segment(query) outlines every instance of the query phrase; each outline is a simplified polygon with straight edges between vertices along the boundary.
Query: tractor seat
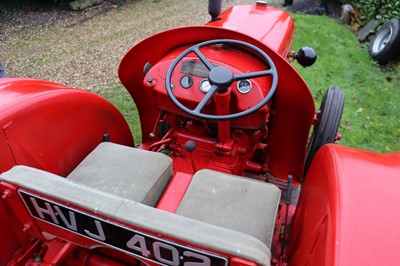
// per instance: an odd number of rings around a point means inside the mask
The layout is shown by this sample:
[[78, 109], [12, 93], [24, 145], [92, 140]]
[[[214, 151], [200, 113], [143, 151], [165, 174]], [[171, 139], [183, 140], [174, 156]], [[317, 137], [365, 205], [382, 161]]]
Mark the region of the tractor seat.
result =
[[209, 170], [205, 169], [196, 172], [189, 187], [176, 212], [176, 214], [189, 218], [222, 227], [247, 234], [263, 242], [267, 247], [271, 248], [272, 237], [274, 232], [275, 222], [281, 193], [278, 187], [271, 184]]
[[102, 142], [66, 177], [67, 179], [72, 180], [84, 185], [138, 202], [154, 207], [158, 202], [172, 176], [172, 159], [164, 154], [146, 151], [116, 144], [108, 142]]
[[[226, 179], [228, 175], [219, 175], [211, 171], [199, 171], [194, 178], [194, 186], [191, 186], [182, 204], [179, 215], [160, 210], [105, 191], [93, 188], [75, 181], [40, 170], [25, 166], [14, 166], [12, 169], [0, 175], [0, 185], [4, 182], [14, 184], [20, 192], [20, 199], [25, 202], [26, 214], [19, 217], [24, 224], [35, 222], [36, 228], [74, 243], [89, 248], [93, 248], [107, 244], [109, 248], [116, 248], [115, 243], [108, 242], [112, 227], [117, 227], [127, 233], [126, 241], [137, 235], [158, 241], [160, 245], [165, 242], [161, 247], [171, 247], [175, 245], [187, 250], [186, 255], [190, 257], [200, 252], [202, 259], [204, 254], [226, 258], [224, 265], [228, 265], [229, 258], [236, 258], [236, 264], [245, 258], [246, 265], [255, 265], [270, 266], [271, 256], [270, 250], [266, 244], [254, 237], [245, 233], [228, 228], [226, 228], [235, 222], [229, 221], [224, 225], [220, 226], [185, 217], [190, 215], [189, 210], [195, 211], [195, 206], [191, 208], [188, 204], [199, 199], [196, 194], [198, 192], [203, 196], [215, 193], [211, 188], [215, 185], [224, 184], [219, 181], [212, 182], [211, 177]], [[70, 230], [70, 225], [66, 225], [64, 220], [58, 219], [50, 215], [51, 212], [59, 212], [52, 206], [57, 206], [70, 212], [69, 217], [84, 217], [76, 221], [85, 225], [87, 221], [96, 222], [102, 225], [106, 239], [99, 239], [96, 234], [89, 234], [85, 228]], [[215, 217], [217, 221], [221, 222], [226, 218], [235, 219], [239, 216], [233, 214], [233, 210], [237, 207], [240, 214], [245, 216], [248, 210], [243, 210], [239, 194], [226, 205], [228, 212], [221, 210], [223, 214], [231, 213], [232, 217]], [[248, 197], [255, 199], [261, 196], [253, 186], [246, 185], [245, 179], [238, 178], [233, 186], [244, 185], [242, 191], [236, 191], [245, 196], [243, 200], [248, 203]], [[200, 213], [204, 214], [208, 209], [213, 217], [217, 212], [209, 205], [213, 200], [217, 200], [216, 207], [220, 207], [223, 202], [218, 196], [200, 202], [206, 209], [202, 210], [201, 206], [197, 206]], [[138, 249], [131, 246], [124, 245], [119, 247], [131, 254], [137, 254]], [[249, 221], [248, 227], [253, 227], [255, 223], [246, 217], [240, 217], [242, 226]], [[257, 220], [270, 219], [258, 213], [253, 219]], [[33, 207], [36, 200], [46, 201], [47, 205], [41, 202], [39, 207]], [[256, 204], [253, 210], [260, 210], [264, 200], [260, 199], [260, 205]], [[68, 229], [68, 234], [64, 233], [60, 235], [60, 230]], [[78, 215], [71, 216], [71, 212], [81, 213]], [[211, 186], [206, 185], [205, 181], [211, 181]], [[206, 191], [201, 191], [202, 186], [207, 187]], [[16, 202], [18, 197], [13, 197], [12, 202]], [[27, 210], [35, 219], [31, 220]], [[199, 215], [200, 219], [205, 219], [205, 215]], [[84, 242], [77, 236], [84, 236]], [[246, 192], [256, 193], [255, 197]], [[224, 193], [226, 189], [217, 190]], [[223, 186], [228, 187], [228, 182]], [[248, 180], [253, 183], [260, 183]]]

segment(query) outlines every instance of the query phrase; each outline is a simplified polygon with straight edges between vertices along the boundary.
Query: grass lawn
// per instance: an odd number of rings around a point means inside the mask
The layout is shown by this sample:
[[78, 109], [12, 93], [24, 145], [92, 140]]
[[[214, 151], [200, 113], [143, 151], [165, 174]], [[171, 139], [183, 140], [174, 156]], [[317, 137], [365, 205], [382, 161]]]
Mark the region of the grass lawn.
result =
[[[293, 50], [297, 50], [303, 46], [311, 46], [317, 51], [318, 60], [311, 68], [303, 68], [295, 62], [293, 64], [303, 77], [309, 86], [314, 96], [317, 108], [319, 108], [324, 93], [329, 86], [339, 86], [345, 90], [345, 106], [339, 131], [343, 138], [338, 142], [347, 146], [382, 152], [400, 151], [400, 83], [399, 79], [400, 69], [394, 70], [381, 70], [377, 64], [370, 58], [367, 46], [361, 47], [354, 34], [337, 20], [324, 16], [314, 16], [299, 14], [294, 14], [296, 29]], [[109, 90], [104, 95], [120, 109], [127, 119], [134, 130], [134, 136], [137, 143], [140, 139], [138, 120], [136, 112], [132, 111], [134, 107], [129, 96], [120, 84], [113, 84]]]
[[294, 64], [309, 86], [313, 93], [317, 108], [327, 87], [336, 85], [342, 87], [345, 91], [345, 106], [339, 131], [342, 135], [341, 144], [354, 147], [382, 152], [400, 151], [400, 67], [393, 71], [383, 70], [369, 57], [368, 46], [361, 47], [355, 35], [338, 21], [324, 16], [294, 15], [296, 30], [293, 48], [296, 50], [305, 44], [315, 48], [318, 54], [318, 59], [314, 66], [304, 69], [297, 64]]

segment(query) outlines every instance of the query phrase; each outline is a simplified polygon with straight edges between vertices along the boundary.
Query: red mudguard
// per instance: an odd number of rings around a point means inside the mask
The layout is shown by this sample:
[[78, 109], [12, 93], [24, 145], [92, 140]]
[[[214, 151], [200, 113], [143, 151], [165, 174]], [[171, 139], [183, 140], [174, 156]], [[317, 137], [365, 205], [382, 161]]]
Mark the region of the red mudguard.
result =
[[394, 261], [399, 261], [397, 252], [400, 245], [400, 228], [398, 223], [400, 220], [398, 191], [400, 186], [400, 153], [380, 154], [331, 144], [322, 147], [314, 159], [307, 175], [293, 220], [289, 254], [289, 265], [369, 265], [378, 262], [383, 265], [392, 265]]
[[0, 173], [10, 169], [13, 165], [20, 164], [31, 166], [64, 176], [68, 174], [96, 145], [102, 141], [103, 134], [110, 134], [112, 142], [133, 146], [133, 140], [128, 126], [123, 117], [115, 107], [99, 96], [89, 92], [70, 88], [60, 84], [44, 81], [28, 79], [0, 79], [0, 124], [2, 128], [0, 135], [0, 151], [2, 155], [2, 161], [0, 165]]
[[[110, 134], [111, 141], [130, 146], [134, 145], [131, 133], [128, 126], [120, 112], [108, 102], [99, 96], [89, 92], [70, 88], [56, 83], [29, 79], [0, 79], [0, 123], [2, 130], [0, 134], [0, 151], [1, 157], [0, 172], [8, 171], [14, 165], [26, 165], [45, 170], [65, 177], [81, 160], [101, 142], [104, 134]], [[10, 229], [12, 225], [4, 205], [0, 202], [0, 233], [2, 241], [0, 243], [0, 264], [4, 264], [10, 260], [14, 252], [20, 248], [20, 243], [29, 242], [28, 239], [19, 239]]]

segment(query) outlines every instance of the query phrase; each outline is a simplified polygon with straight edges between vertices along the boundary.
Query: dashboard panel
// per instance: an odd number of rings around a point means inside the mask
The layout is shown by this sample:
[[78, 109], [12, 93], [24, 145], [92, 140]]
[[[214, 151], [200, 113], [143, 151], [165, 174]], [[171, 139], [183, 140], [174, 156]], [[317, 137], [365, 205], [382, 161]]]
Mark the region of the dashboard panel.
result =
[[[173, 72], [171, 78], [171, 84], [174, 95], [185, 107], [193, 110], [204, 97], [211, 87], [211, 85], [208, 79], [209, 70], [193, 52], [185, 57], [178, 63]], [[260, 59], [251, 53], [237, 47], [222, 45], [214, 45], [216, 46], [202, 47], [201, 52], [215, 67], [220, 66], [227, 67], [235, 74], [254, 72], [268, 69], [269, 67]], [[271, 76], [234, 81], [228, 90], [230, 91], [230, 98], [229, 109], [230, 113], [238, 113], [252, 107], [261, 101], [268, 94], [271, 84]], [[165, 88], [165, 80], [168, 69], [176, 57], [189, 46], [176, 48], [151, 68], [147, 72], [143, 83], [154, 91], [154, 103], [159, 110], [174, 113], [185, 116], [188, 116], [176, 106], [169, 98]], [[266, 114], [269, 110], [269, 103], [264, 107], [246, 117], [248, 127], [253, 128], [264, 126]], [[216, 114], [216, 108], [214, 100], [210, 100], [202, 111], [202, 113], [209, 114]]]

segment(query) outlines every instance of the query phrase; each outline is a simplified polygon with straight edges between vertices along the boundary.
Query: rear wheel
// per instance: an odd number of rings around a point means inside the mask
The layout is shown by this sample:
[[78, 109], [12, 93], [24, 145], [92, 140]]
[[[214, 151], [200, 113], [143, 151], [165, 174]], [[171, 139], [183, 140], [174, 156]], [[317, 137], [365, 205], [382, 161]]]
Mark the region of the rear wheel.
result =
[[400, 53], [400, 19], [393, 19], [383, 24], [370, 43], [370, 53], [372, 58], [377, 61], [381, 64], [387, 64], [391, 60], [395, 59]]
[[338, 87], [329, 87], [326, 92], [322, 101], [321, 105], [320, 110], [317, 116], [318, 120], [317, 124], [315, 125], [307, 147], [306, 159], [304, 171], [304, 176], [309, 168], [311, 162], [319, 148], [328, 143], [334, 143], [337, 138], [337, 134], [339, 125], [343, 110], [344, 104], [344, 90]]

